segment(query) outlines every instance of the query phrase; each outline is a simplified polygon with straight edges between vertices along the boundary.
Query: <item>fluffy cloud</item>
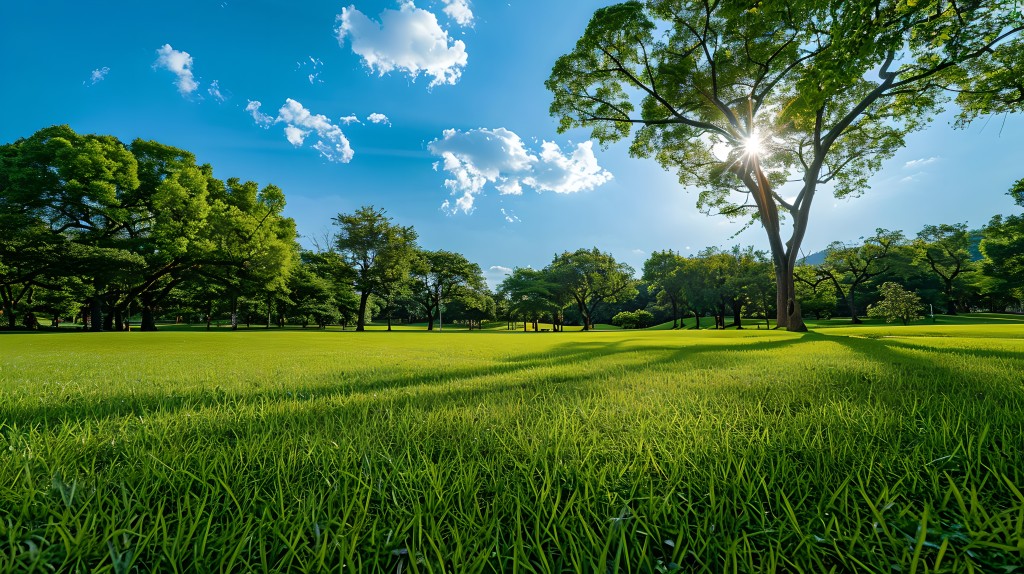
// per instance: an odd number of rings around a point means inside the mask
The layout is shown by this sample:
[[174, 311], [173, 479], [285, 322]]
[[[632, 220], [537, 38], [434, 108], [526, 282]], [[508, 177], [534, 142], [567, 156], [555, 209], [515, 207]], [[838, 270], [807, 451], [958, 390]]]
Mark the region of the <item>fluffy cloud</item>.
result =
[[389, 118], [385, 114], [377, 113], [371, 113], [367, 118], [368, 121], [375, 124], [382, 124], [391, 125]]
[[187, 96], [198, 89], [199, 85], [194, 79], [192, 69], [193, 63], [193, 59], [187, 52], [175, 50], [168, 44], [166, 44], [157, 50], [158, 57], [155, 63], [153, 64], [154, 68], [162, 68], [174, 73], [177, 77], [176, 85], [179, 91], [183, 96]]
[[556, 143], [543, 141], [539, 155], [530, 152], [517, 134], [504, 128], [471, 130], [462, 132], [453, 129], [445, 130], [442, 138], [431, 142], [428, 146], [429, 152], [441, 158], [440, 166], [450, 175], [444, 184], [456, 198], [454, 208], [448, 200], [442, 207], [447, 211], [472, 212], [476, 196], [483, 192], [486, 185], [491, 184], [503, 195], [521, 195], [524, 184], [540, 192], [572, 193], [593, 189], [611, 180], [613, 175], [599, 166], [590, 141], [578, 144], [570, 156], [565, 155]]
[[474, 15], [469, 6], [469, 0], [443, 0], [445, 6], [443, 10], [446, 15], [461, 26], [473, 26]]
[[83, 81], [83, 85], [91, 86], [96, 84], [105, 79], [110, 70], [110, 67], [104, 67], [102, 68], [93, 70], [90, 75], [89, 80]]
[[[416, 7], [411, 0], [402, 3], [398, 10], [386, 9], [380, 14], [380, 22], [373, 21], [353, 6], [344, 8], [337, 18], [338, 24], [336, 31], [339, 44], [343, 45], [348, 38], [353, 52], [360, 56], [367, 67], [383, 75], [395, 70], [403, 71], [414, 79], [422, 73], [432, 77], [428, 87], [447, 84], [454, 85], [459, 79], [468, 59], [464, 42], [450, 39], [448, 33], [442, 29], [433, 13]], [[455, 3], [464, 3], [464, 0], [455, 0]]]
[[346, 125], [354, 123], [361, 123], [359, 119], [356, 115], [352, 114], [351, 115], [342, 117], [339, 118], [339, 121]]
[[312, 113], [299, 102], [289, 98], [279, 110], [276, 119], [260, 111], [261, 102], [250, 100], [245, 110], [251, 114], [255, 122], [262, 127], [268, 127], [272, 124], [281, 123], [285, 124], [284, 132], [286, 138], [293, 146], [301, 147], [308, 138], [314, 137], [318, 140], [311, 146], [326, 159], [333, 162], [349, 163], [355, 155], [349, 141], [340, 128], [323, 115]]

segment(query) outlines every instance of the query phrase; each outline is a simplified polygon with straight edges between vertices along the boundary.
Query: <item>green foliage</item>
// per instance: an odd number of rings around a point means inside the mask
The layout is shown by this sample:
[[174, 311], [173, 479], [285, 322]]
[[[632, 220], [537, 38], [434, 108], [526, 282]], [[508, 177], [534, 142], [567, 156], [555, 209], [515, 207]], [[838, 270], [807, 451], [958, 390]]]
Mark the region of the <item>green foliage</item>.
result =
[[361, 331], [365, 329], [367, 303], [371, 294], [390, 299], [393, 292], [407, 280], [416, 255], [416, 244], [417, 234], [412, 227], [394, 224], [383, 209], [376, 209], [372, 206], [365, 206], [350, 214], [339, 214], [333, 221], [340, 228], [335, 241], [335, 246], [347, 265], [354, 270], [354, 287], [360, 294], [360, 303], [357, 318], [357, 330]]
[[593, 327], [593, 314], [596, 306], [602, 303], [612, 303], [629, 300], [637, 295], [636, 284], [633, 268], [625, 263], [617, 262], [612, 255], [602, 252], [595, 247], [589, 250], [581, 249], [574, 252], [565, 252], [556, 256], [545, 272], [550, 277], [549, 281], [559, 286], [576, 305], [584, 322], [584, 329], [588, 330]]
[[[545, 85], [554, 94], [549, 112], [560, 120], [560, 129], [586, 128], [604, 145], [632, 136], [631, 155], [655, 159], [666, 169], [677, 172], [681, 185], [701, 189], [697, 204], [700, 210], [760, 222], [766, 231], [775, 265], [779, 298], [785, 303], [794, 293], [792, 274], [808, 224], [810, 208], [819, 185], [828, 185], [838, 198], [863, 194], [872, 175], [905, 144], [906, 135], [925, 126], [955, 95], [962, 125], [983, 114], [1019, 111], [1024, 103], [1020, 78], [1024, 76], [1020, 16], [997, 0], [962, 3], [844, 0], [698, 2], [694, 0], [652, 0], [644, 3], [632, 1], [598, 9], [572, 51], [558, 58]], [[798, 331], [804, 328], [800, 316], [779, 308], [779, 323]], [[776, 191], [789, 180], [800, 182], [791, 201]], [[790, 239], [783, 240], [782, 220], [791, 221]]]
[[879, 292], [882, 298], [877, 304], [868, 307], [868, 317], [883, 318], [888, 324], [899, 320], [904, 325], [908, 325], [909, 323], [922, 317], [923, 308], [919, 296], [912, 292], [908, 291], [898, 284], [893, 282], [885, 282], [879, 288]]
[[617, 314], [611, 320], [612, 324], [627, 329], [641, 329], [646, 328], [652, 325], [654, 321], [654, 316], [649, 312], [645, 310], [638, 310], [636, 311], [624, 311]]
[[[1018, 305], [1024, 304], [1024, 215], [996, 215], [983, 230], [980, 247], [983, 257], [981, 264], [984, 275], [981, 288], [984, 295], [1000, 307], [1012, 302]], [[1009, 193], [1020, 206], [1024, 207], [1024, 178], [1014, 184]]]
[[941, 280], [949, 314], [956, 314], [957, 293], [964, 288], [962, 279], [976, 267], [972, 260], [971, 248], [973, 242], [970, 231], [962, 224], [954, 224], [926, 225], [919, 233], [914, 245], [920, 260]]
[[498, 333], [436, 335], [297, 331], [3, 336], [0, 376], [0, 571], [113, 571], [115, 559], [123, 571], [438, 572], [572, 571], [593, 572], [830, 572], [1012, 572], [1020, 563], [1020, 517], [1024, 510], [1024, 451], [1019, 449], [1024, 326], [1004, 316], [997, 325], [832, 328], [803, 336], [777, 331], [639, 331], [532, 336]]

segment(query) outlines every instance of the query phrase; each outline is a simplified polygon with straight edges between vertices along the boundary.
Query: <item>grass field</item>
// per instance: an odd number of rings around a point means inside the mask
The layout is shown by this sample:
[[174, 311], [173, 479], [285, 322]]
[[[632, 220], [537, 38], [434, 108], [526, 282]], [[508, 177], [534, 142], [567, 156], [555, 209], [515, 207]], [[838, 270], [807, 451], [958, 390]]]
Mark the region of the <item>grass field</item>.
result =
[[298, 331], [0, 334], [0, 572], [263, 571], [364, 572], [1016, 572], [1024, 561], [1024, 326], [1012, 320], [971, 321], [905, 327], [828, 325], [804, 335], [773, 331], [638, 331], [526, 334], [520, 332], [364, 333]]

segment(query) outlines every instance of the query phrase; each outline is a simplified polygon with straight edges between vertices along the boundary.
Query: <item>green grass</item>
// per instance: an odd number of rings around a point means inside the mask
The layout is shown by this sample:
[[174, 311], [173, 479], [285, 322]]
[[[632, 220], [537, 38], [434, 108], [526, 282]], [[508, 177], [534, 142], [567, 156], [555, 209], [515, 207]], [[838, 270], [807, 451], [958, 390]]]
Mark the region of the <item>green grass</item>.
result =
[[776, 331], [629, 331], [525, 335], [520, 332], [352, 333], [309, 331], [12, 334], [0, 336], [0, 571], [591, 572], [1015, 572], [1024, 559], [1024, 325], [1006, 324], [836, 327], [802, 335]]

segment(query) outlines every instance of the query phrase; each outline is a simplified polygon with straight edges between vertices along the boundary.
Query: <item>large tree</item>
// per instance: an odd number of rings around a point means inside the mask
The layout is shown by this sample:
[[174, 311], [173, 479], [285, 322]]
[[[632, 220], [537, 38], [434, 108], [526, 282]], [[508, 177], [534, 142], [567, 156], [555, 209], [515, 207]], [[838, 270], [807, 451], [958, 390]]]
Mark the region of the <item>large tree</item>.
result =
[[383, 295], [396, 284], [406, 280], [415, 255], [417, 234], [411, 226], [396, 225], [383, 209], [377, 209], [372, 206], [365, 206], [350, 214], [338, 214], [333, 223], [341, 228], [335, 239], [335, 246], [355, 275], [354, 286], [360, 294], [356, 331], [365, 331], [367, 302], [372, 294]]
[[593, 329], [593, 312], [600, 303], [612, 303], [632, 299], [637, 293], [633, 267], [625, 263], [617, 262], [612, 255], [594, 248], [589, 250], [582, 249], [557, 255], [547, 269], [554, 282], [567, 292], [576, 305], [584, 323], [583, 330]]
[[[799, 331], [805, 330], [794, 288], [793, 272], [808, 226], [810, 209], [819, 187], [827, 184], [838, 198], [863, 193], [870, 175], [905, 144], [905, 135], [925, 125], [952, 98], [961, 107], [961, 124], [987, 112], [1018, 111], [1024, 102], [1024, 64], [1019, 13], [999, 0], [952, 2], [941, 0], [722, 0], [636, 0], [598, 9], [572, 51], [558, 59], [546, 84], [555, 95], [550, 112], [561, 120], [560, 130], [584, 126], [603, 145], [629, 136], [637, 126], [630, 151], [633, 156], [654, 158], [666, 169], [677, 171], [681, 184], [700, 188], [699, 209], [759, 221], [766, 231], [776, 272], [778, 325]], [[792, 179], [795, 185], [790, 193], [779, 188]]]

